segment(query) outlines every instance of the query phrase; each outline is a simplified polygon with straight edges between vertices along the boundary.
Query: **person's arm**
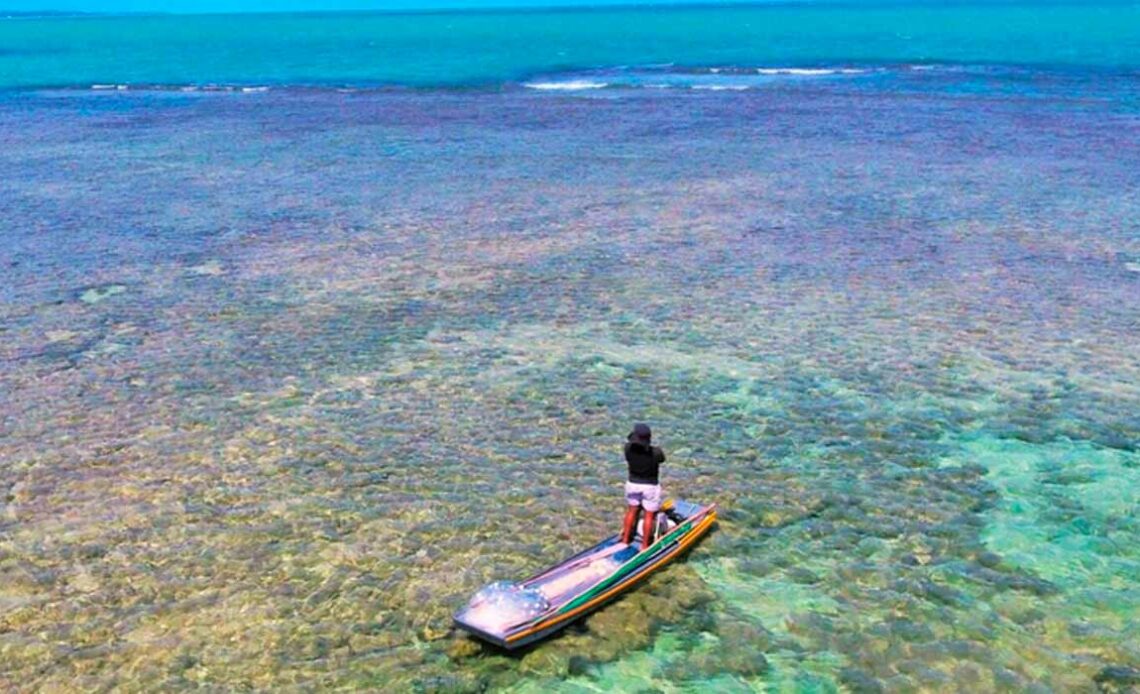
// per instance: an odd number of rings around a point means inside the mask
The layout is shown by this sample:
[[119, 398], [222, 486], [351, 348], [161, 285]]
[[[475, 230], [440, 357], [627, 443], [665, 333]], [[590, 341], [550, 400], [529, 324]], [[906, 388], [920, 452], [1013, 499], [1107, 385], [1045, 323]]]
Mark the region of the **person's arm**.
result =
[[655, 462], [659, 464], [665, 462], [666, 458], [663, 449], [660, 447], [653, 447], [653, 453]]

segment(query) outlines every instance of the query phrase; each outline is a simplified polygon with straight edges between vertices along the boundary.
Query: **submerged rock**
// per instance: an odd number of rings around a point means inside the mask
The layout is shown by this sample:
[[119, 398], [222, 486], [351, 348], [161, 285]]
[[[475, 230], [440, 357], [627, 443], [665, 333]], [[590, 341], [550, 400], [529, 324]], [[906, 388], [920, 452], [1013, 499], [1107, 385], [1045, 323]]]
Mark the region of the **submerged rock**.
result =
[[96, 304], [112, 297], [127, 292], [127, 286], [120, 284], [109, 284], [86, 288], [78, 296], [79, 301], [88, 304]]
[[737, 569], [742, 572], [757, 577], [765, 577], [776, 570], [780, 567], [770, 560], [763, 558], [753, 558], [749, 557], [740, 559], [737, 564]]
[[768, 649], [772, 641], [772, 633], [759, 624], [741, 620], [729, 619], [722, 619], [717, 621], [716, 630], [724, 643], [746, 643], [759, 650], [763, 651]]
[[979, 564], [987, 568], [996, 569], [1002, 564], [1002, 557], [996, 553], [988, 551], [983, 551], [978, 553], [976, 559]]
[[681, 682], [704, 682], [719, 675], [730, 674], [746, 677], [754, 677], [763, 674], [769, 670], [770, 666], [766, 657], [756, 649], [746, 647], [740, 648], [726, 642], [713, 651], [705, 650], [690, 654], [670, 664], [663, 673], [668, 679]]
[[617, 640], [631, 639], [640, 643], [647, 643], [650, 630], [650, 623], [640, 601], [628, 596], [592, 614], [587, 620], [586, 624], [590, 632], [604, 639]]
[[873, 677], [860, 669], [852, 667], [846, 667], [841, 670], [839, 678], [841, 683], [853, 694], [881, 694], [884, 690], [882, 685]]
[[1094, 681], [1101, 692], [1116, 694], [1132, 693], [1140, 690], [1140, 668], [1127, 666], [1114, 665], [1105, 667], [1094, 676]]
[[993, 676], [995, 685], [1000, 689], [1004, 691], [1027, 691], [1029, 684], [1028, 680], [1020, 674], [1014, 671], [1004, 667], [998, 666], [993, 669]]
[[920, 623], [905, 619], [895, 619], [887, 622], [888, 632], [892, 638], [911, 643], [929, 641], [934, 639], [934, 632], [924, 623]]
[[589, 660], [579, 655], [572, 655], [568, 660], [568, 674], [572, 676], [581, 676], [587, 674], [592, 666]]
[[201, 276], [222, 276], [225, 272], [220, 260], [214, 259], [198, 265], [189, 267], [187, 270], [190, 274]]
[[456, 635], [448, 645], [446, 652], [449, 658], [453, 660], [462, 660], [476, 656], [483, 651], [483, 646], [473, 637], [465, 635]]
[[793, 582], [804, 585], [812, 585], [820, 582], [820, 577], [813, 572], [805, 568], [799, 567], [794, 567], [786, 571], [787, 577]]
[[487, 687], [487, 683], [472, 673], [458, 673], [456, 674], [445, 674], [419, 679], [414, 682], [412, 691], [418, 694], [475, 694], [485, 691]]
[[563, 678], [569, 674], [570, 654], [560, 652], [552, 648], [537, 648], [523, 657], [519, 665], [519, 671], [524, 674], [536, 675], [544, 677], [554, 677]]
[[757, 650], [748, 648], [734, 648], [723, 658], [723, 668], [729, 672], [745, 677], [754, 677], [765, 673], [769, 670], [770, 665], [765, 655]]

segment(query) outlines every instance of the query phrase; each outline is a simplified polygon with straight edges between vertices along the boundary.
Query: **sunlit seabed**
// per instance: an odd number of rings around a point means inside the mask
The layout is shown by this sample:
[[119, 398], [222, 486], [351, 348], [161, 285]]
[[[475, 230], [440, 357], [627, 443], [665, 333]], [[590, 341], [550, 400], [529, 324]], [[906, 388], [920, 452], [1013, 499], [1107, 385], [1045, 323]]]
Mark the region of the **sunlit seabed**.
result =
[[[1108, 103], [905, 92], [822, 83], [750, 93], [629, 93], [608, 89], [605, 100], [537, 91], [495, 94], [271, 93], [206, 99], [144, 94], [19, 95], [0, 102], [5, 226], [0, 330], [4, 487], [0, 532], [0, 683], [13, 689], [366, 687], [431, 691], [742, 691], [1085, 690], [1128, 687], [1140, 660], [1137, 618], [1140, 363], [1135, 348], [1140, 284], [1135, 117]], [[621, 438], [635, 419], [650, 420], [670, 456], [665, 484], [677, 496], [721, 503], [720, 525], [690, 556], [561, 636], [518, 655], [502, 655], [450, 630], [449, 615], [483, 583], [532, 573], [613, 531], [620, 516]]]

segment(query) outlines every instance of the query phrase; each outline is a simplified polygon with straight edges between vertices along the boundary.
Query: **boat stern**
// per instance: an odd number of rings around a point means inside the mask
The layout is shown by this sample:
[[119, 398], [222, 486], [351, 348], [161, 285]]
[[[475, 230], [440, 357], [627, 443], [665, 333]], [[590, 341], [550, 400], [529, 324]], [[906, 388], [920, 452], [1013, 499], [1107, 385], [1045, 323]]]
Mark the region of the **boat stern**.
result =
[[453, 617], [453, 623], [458, 627], [488, 641], [504, 647], [508, 646], [506, 636], [520, 626], [534, 621], [550, 610], [550, 604], [541, 591], [511, 581], [497, 581], [481, 588]]

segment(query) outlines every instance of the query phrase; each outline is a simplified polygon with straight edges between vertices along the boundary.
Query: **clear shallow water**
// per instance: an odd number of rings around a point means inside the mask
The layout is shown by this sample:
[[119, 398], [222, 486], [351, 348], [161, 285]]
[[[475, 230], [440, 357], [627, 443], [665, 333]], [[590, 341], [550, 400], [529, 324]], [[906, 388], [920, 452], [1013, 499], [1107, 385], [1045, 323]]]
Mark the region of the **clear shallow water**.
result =
[[[1125, 686], [1140, 661], [1137, 619], [1140, 358], [1133, 346], [1140, 313], [1140, 208], [1134, 80], [1094, 70], [993, 66], [770, 75], [743, 91], [690, 89], [712, 69], [604, 68], [536, 74], [527, 80], [613, 82], [603, 89], [399, 92], [285, 88], [250, 93], [90, 90], [12, 91], [0, 98], [0, 268], [0, 682], [15, 689], [381, 687], [430, 691], [951, 690], [1082, 691]], [[633, 419], [650, 420], [670, 455], [667, 484], [677, 495], [722, 503], [720, 527], [681, 563], [558, 638], [510, 658], [449, 631], [449, 614], [482, 584], [535, 571], [613, 530], [620, 519], [621, 439]], [[684, 88], [649, 89], [663, 74]]]

